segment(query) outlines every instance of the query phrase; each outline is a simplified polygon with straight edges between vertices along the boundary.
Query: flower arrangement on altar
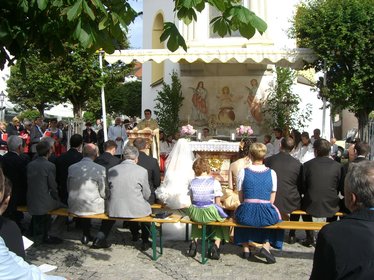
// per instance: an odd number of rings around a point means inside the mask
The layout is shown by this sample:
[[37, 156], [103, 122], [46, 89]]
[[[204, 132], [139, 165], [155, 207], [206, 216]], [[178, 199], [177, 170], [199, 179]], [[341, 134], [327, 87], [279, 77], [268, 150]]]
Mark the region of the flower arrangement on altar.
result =
[[196, 131], [193, 127], [192, 125], [188, 124], [186, 125], [181, 127], [181, 129], [180, 133], [182, 137], [190, 138], [192, 135], [196, 133]]
[[241, 125], [237, 128], [236, 129], [236, 133], [237, 135], [243, 137], [241, 138], [246, 138], [253, 134], [254, 133], [252, 128], [250, 127], [252, 126], [247, 126]]

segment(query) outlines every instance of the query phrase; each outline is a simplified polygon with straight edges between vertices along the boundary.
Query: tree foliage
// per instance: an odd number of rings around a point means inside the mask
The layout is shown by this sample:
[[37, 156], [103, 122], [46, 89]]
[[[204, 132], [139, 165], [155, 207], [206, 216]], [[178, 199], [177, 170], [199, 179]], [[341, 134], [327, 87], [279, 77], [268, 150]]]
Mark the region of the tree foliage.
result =
[[77, 119], [82, 117], [82, 113], [88, 100], [92, 97], [100, 97], [100, 83], [101, 73], [97, 56], [93, 55], [82, 50], [70, 50], [68, 57], [64, 60], [59, 58], [59, 67], [55, 70], [58, 72], [55, 86], [55, 89], [61, 97], [70, 101], [73, 106], [74, 115]]
[[183, 103], [184, 97], [182, 96], [181, 85], [178, 75], [174, 70], [171, 75], [172, 80], [171, 85], [167, 85], [164, 81], [162, 90], [157, 92], [156, 102], [155, 109], [155, 113], [157, 117], [160, 128], [168, 135], [174, 135], [174, 133], [178, 131], [180, 121], [179, 116], [179, 111]]
[[142, 83], [139, 81], [135, 81], [133, 82], [125, 83], [109, 91], [107, 96], [108, 104], [108, 110], [114, 115], [122, 115], [122, 114], [130, 116], [141, 116], [141, 103]]
[[37, 53], [31, 53], [24, 66], [26, 67], [27, 72], [26, 76], [21, 70], [19, 64], [12, 66], [11, 69], [10, 77], [7, 82], [7, 87], [8, 97], [10, 101], [17, 105], [19, 110], [37, 109], [40, 115], [44, 115], [44, 110], [50, 105], [58, 104], [64, 101], [64, 98], [54, 91], [56, 87], [55, 85], [57, 76], [56, 70], [58, 65], [54, 62], [46, 63], [40, 60]]
[[122, 83], [125, 76], [131, 69], [133, 65], [127, 65], [121, 62], [110, 65], [104, 65], [104, 70], [105, 74], [102, 78], [97, 54], [93, 54], [80, 49], [67, 48], [68, 54], [66, 58], [59, 57], [55, 58], [48, 62], [43, 62], [38, 52], [34, 52], [26, 61], [26, 72], [22, 74], [18, 63], [11, 68], [11, 75], [8, 81], [8, 91], [10, 100], [18, 105], [23, 109], [37, 108], [42, 114], [46, 106], [63, 102], [68, 101], [72, 102], [75, 118], [82, 118], [82, 112], [91, 102], [97, 105], [96, 109], [101, 109], [101, 100], [100, 87], [103, 82], [108, 86], [108, 90], [113, 89]]
[[23, 110], [18, 116], [18, 118], [22, 121], [24, 121], [26, 119], [30, 121], [32, 121], [36, 118], [42, 115], [40, 113], [38, 110]]
[[46, 58], [61, 55], [66, 55], [64, 45], [68, 43], [79, 46], [90, 52], [94, 52], [100, 48], [104, 48], [108, 52], [113, 52], [126, 38], [126, 33], [128, 25], [134, 20], [137, 14], [125, 0], [21, 0], [17, 1], [13, 0], [2, 0], [0, 6], [0, 66], [3, 66], [6, 60], [11, 60], [6, 50], [16, 59], [19, 59], [27, 56], [27, 52], [34, 47], [41, 50], [41, 54]]
[[368, 115], [374, 108], [374, 65], [374, 0], [309, 0], [300, 6], [294, 19], [294, 25], [291, 34], [296, 38], [300, 47], [313, 48], [319, 59], [312, 65], [317, 71], [323, 69], [327, 71], [326, 88], [321, 88], [322, 93], [332, 104], [335, 108], [340, 109], [346, 108], [355, 113], [359, 120], [359, 127], [363, 138], [363, 129], [367, 122]]
[[[122, 83], [118, 83], [114, 86], [105, 90], [106, 100], [106, 107], [107, 113], [113, 117], [113, 118], [120, 115], [137, 116], [141, 115], [141, 81], [136, 81], [128, 83], [124, 83], [122, 78]], [[89, 101], [86, 109], [93, 114], [95, 119], [103, 117], [102, 116], [101, 99], [91, 98]]]
[[[138, 15], [126, 0], [1, 0], [0, 5], [0, 68], [2, 69], [6, 62], [16, 59], [23, 61], [22, 58], [27, 56], [28, 51], [34, 47], [41, 50], [43, 58], [50, 58], [54, 56], [63, 56], [67, 55], [64, 48], [65, 42], [80, 47], [91, 53], [101, 48], [110, 53], [119, 48], [120, 44], [125, 40], [128, 26]], [[267, 28], [266, 23], [242, 5], [240, 0], [180, 0], [175, 2], [175, 11], [177, 18], [188, 24], [197, 19], [197, 14], [209, 5], [216, 7], [222, 14], [211, 21], [214, 31], [222, 37], [231, 32], [238, 30], [242, 36], [249, 39], [255, 34], [256, 30], [262, 34]], [[161, 41], [167, 41], [167, 47], [174, 52], [180, 46], [187, 50], [186, 44], [174, 22], [165, 22], [164, 31], [161, 37]]]
[[300, 102], [301, 101], [300, 97], [292, 92], [292, 87], [296, 77], [295, 72], [288, 68], [276, 67], [276, 81], [274, 85], [270, 90], [269, 94], [266, 101], [266, 108], [264, 111], [265, 116], [270, 129], [276, 128], [280, 128], [287, 133], [292, 129], [297, 129], [302, 131], [306, 123], [310, 120], [311, 112], [311, 105], [309, 104], [303, 109], [299, 108]]

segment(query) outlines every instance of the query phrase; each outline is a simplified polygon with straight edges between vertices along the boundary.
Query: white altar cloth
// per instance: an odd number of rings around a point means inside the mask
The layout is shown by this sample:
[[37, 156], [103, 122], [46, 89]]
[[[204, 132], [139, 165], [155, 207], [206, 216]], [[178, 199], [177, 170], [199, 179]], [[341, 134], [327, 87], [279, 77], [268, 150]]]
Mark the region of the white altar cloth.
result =
[[192, 141], [190, 142], [190, 146], [192, 151], [196, 151], [217, 152], [239, 152], [239, 146], [240, 142], [231, 142], [215, 140], [212, 140], [208, 141], [202, 141], [204, 142]]

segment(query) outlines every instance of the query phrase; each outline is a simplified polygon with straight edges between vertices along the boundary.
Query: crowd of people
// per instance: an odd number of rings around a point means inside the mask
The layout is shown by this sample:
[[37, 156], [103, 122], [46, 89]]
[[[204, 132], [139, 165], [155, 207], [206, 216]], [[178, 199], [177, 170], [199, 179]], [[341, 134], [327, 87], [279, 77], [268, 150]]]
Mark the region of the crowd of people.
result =
[[[24, 251], [19, 242], [20, 229], [11, 229], [16, 233], [13, 238], [3, 238], [1, 226], [11, 221], [36, 243], [58, 244], [64, 241], [59, 238], [67, 222], [67, 217], [50, 217], [49, 211], [65, 206], [77, 217], [105, 213], [110, 217], [138, 218], [152, 214], [151, 205], [159, 200], [171, 209], [185, 209], [192, 220], [199, 222], [221, 221], [232, 215], [237, 223], [257, 228], [237, 228], [233, 234], [233, 242], [242, 247], [242, 257], [249, 260], [256, 254], [270, 264], [277, 262], [270, 248], [283, 249], [284, 231], [258, 228], [285, 220], [298, 221], [300, 217], [290, 213], [301, 208], [308, 213], [302, 217], [304, 221], [312, 221], [313, 217], [324, 218], [329, 222], [336, 221], [336, 211], [353, 212], [348, 217], [373, 221], [372, 208], [374, 204], [373, 166], [371, 162], [366, 160], [369, 150], [368, 143], [356, 141], [350, 169], [338, 162], [334, 155], [335, 147], [328, 141], [321, 138], [318, 128], [310, 139], [307, 133], [294, 130], [289, 137], [283, 137], [280, 129], [274, 129], [275, 141], [271, 142], [271, 136], [265, 136], [264, 143], [254, 142], [250, 138], [242, 140], [237, 161], [232, 163], [229, 170], [228, 187], [233, 197], [226, 197], [220, 182], [210, 175], [210, 167], [207, 159], [195, 158], [186, 139], [173, 139], [160, 133], [161, 154], [165, 151], [165, 162], [160, 165], [157, 160], [146, 154], [146, 139], [136, 138], [132, 144], [128, 144], [126, 130], [120, 118], [116, 118], [113, 126], [108, 129], [108, 141], [103, 143], [101, 153], [98, 147], [98, 137], [89, 122], [83, 134], [74, 134], [69, 138], [70, 150], [64, 149], [64, 133], [53, 119], [46, 128], [41, 118], [36, 118], [33, 124], [25, 122], [23, 126], [14, 118], [6, 138], [1, 137], [7, 152], [1, 157], [2, 171], [12, 187], [4, 190], [0, 234], [9, 250], [24, 258]], [[331, 244], [338, 247], [342, 244], [332, 238], [331, 234], [340, 229], [350, 228], [349, 219], [328, 226], [320, 232], [316, 241], [313, 231], [307, 231], [302, 244], [306, 246], [316, 246], [313, 274], [316, 280], [330, 259], [322, 261], [324, 252], [333, 255]], [[115, 221], [103, 220], [95, 237], [91, 233], [91, 220], [86, 218], [77, 218], [76, 222], [82, 231], [81, 243], [96, 249], [111, 247], [108, 237]], [[211, 259], [219, 259], [222, 243], [230, 241], [229, 228], [211, 227], [209, 233], [213, 242], [208, 254]], [[129, 223], [133, 241], [142, 240], [141, 248], [146, 251], [151, 245], [149, 238], [149, 225], [145, 223]], [[194, 225], [191, 235], [192, 241], [187, 251], [188, 256], [195, 257], [201, 230]], [[23, 228], [23, 214], [17, 210], [17, 206], [26, 205], [32, 218], [29, 229]], [[150, 120], [151, 112], [144, 112], [149, 113], [143, 123], [144, 127], [155, 127], [155, 123]], [[297, 242], [295, 231], [290, 230], [287, 240], [290, 244]], [[360, 172], [366, 172], [360, 180], [354, 176]], [[164, 171], [164, 179], [161, 183], [161, 171]], [[374, 230], [368, 223], [367, 231]], [[363, 269], [371, 269], [368, 263]], [[341, 271], [330, 272], [335, 275]], [[346, 259], [338, 259], [343, 263]], [[361, 190], [365, 187], [370, 191]]]

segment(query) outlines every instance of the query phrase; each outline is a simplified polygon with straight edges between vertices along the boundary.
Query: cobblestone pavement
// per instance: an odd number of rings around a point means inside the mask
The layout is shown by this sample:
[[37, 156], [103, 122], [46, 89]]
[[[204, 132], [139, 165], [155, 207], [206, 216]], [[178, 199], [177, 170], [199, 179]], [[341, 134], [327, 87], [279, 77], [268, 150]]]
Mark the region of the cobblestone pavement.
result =
[[[156, 261], [151, 260], [151, 249], [144, 252], [140, 251], [141, 241], [131, 242], [131, 235], [129, 231], [113, 229], [108, 241], [113, 243], [112, 248], [96, 250], [80, 243], [81, 231], [72, 228], [67, 232], [63, 232], [64, 243], [60, 245], [47, 245], [33, 246], [27, 250], [27, 260], [32, 263], [38, 265], [45, 263], [55, 265], [59, 268], [51, 274], [68, 277], [70, 279], [103, 279], [107, 280], [118, 279], [205, 279], [214, 277], [214, 279], [285, 279], [308, 279], [311, 271], [314, 248], [306, 248], [298, 244], [289, 245], [285, 243], [282, 251], [273, 250], [277, 260], [276, 264], [268, 265], [261, 259], [256, 257], [249, 260], [240, 259], [241, 248], [230, 244], [223, 245], [220, 261], [210, 260], [205, 265], [199, 264], [200, 256], [199, 252], [195, 259], [186, 256], [185, 252], [188, 246], [188, 242], [174, 239], [183, 239], [183, 232], [173, 236], [173, 231], [164, 230], [165, 241], [164, 246], [164, 254]], [[94, 225], [93, 233], [97, 229], [98, 225]], [[117, 222], [116, 227], [120, 226]]]

